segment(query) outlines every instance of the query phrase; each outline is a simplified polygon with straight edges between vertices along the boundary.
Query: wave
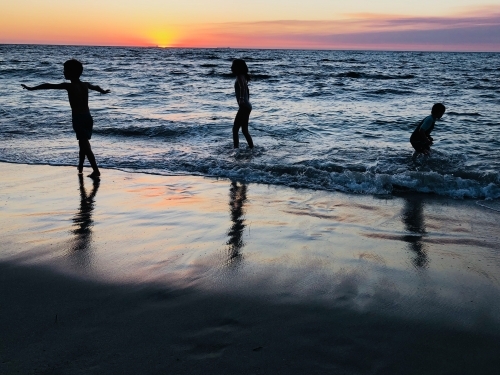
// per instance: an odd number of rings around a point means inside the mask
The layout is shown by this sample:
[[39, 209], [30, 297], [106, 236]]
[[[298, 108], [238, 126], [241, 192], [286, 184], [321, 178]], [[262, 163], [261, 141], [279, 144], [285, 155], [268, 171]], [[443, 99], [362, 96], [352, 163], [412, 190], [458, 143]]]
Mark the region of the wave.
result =
[[469, 88], [469, 89], [474, 90], [494, 91], [497, 89], [497, 86], [490, 86], [478, 84], [475, 85]]
[[[214, 76], [226, 79], [234, 79], [235, 75], [232, 73], [219, 73], [214, 70], [209, 71], [211, 72], [206, 73], [206, 76]], [[259, 80], [266, 80], [272, 78], [272, 76], [271, 75], [263, 74], [250, 74], [251, 79], [256, 81]]]
[[263, 57], [262, 56], [255, 58], [251, 58], [243, 57], [243, 60], [253, 61], [264, 62], [271, 61], [276, 62], [274, 61], [282, 60], [282, 58], [280, 57]]
[[500, 199], [500, 173], [491, 173], [486, 175], [462, 173], [455, 174], [432, 171], [409, 170], [389, 172], [374, 171], [362, 165], [357, 168], [329, 162], [315, 160], [290, 164], [284, 163], [267, 163], [258, 161], [267, 151], [263, 148], [256, 148], [252, 151], [245, 149], [237, 150], [232, 154], [230, 160], [183, 157], [167, 157], [168, 162], [163, 163], [155, 159], [155, 163], [142, 160], [135, 163], [129, 160], [108, 167], [131, 171], [152, 173], [164, 175], [179, 174], [195, 175], [221, 178], [236, 179], [250, 183], [258, 183], [316, 190], [335, 191], [367, 195], [386, 195], [417, 192], [441, 195], [457, 199]]
[[45, 68], [41, 69], [29, 68], [24, 68], [20, 67], [18, 68], [6, 68], [0, 69], [0, 76], [4, 76], [7, 78], [14, 77], [18, 77], [25, 78], [34, 76], [39, 79], [44, 78], [58, 79], [61, 80], [62, 76], [58, 70], [48, 70]]
[[363, 72], [348, 71], [350, 72], [340, 73], [334, 76], [341, 78], [367, 79], [389, 80], [402, 79], [414, 79], [415, 75], [411, 74], [401, 75], [389, 75], [375, 74], [361, 73]]
[[476, 181], [448, 175], [444, 175], [437, 172], [424, 172], [408, 171], [391, 175], [390, 174], [355, 171], [338, 167], [344, 171], [327, 171], [308, 166], [277, 165], [269, 166], [262, 165], [259, 169], [249, 165], [245, 166], [239, 165], [228, 169], [216, 164], [196, 164], [184, 165], [183, 172], [188, 174], [205, 175], [222, 178], [237, 179], [252, 183], [261, 183], [275, 185], [283, 185], [294, 188], [304, 188], [316, 190], [339, 191], [358, 194], [381, 195], [390, 195], [396, 193], [408, 193], [415, 192], [435, 194], [460, 199], [500, 199], [500, 184], [496, 183]]
[[500, 67], [494, 68], [485, 67], [485, 68], [480, 69], [485, 72], [498, 71], [500, 71]]
[[94, 128], [93, 132], [100, 135], [110, 136], [125, 137], [160, 137], [169, 138], [182, 136], [188, 133], [189, 129], [187, 128], [169, 125], [158, 125], [160, 126], [144, 127], [139, 126], [115, 127], [109, 127], [105, 128], [101, 127], [97, 128]]
[[266, 80], [272, 78], [274, 78], [270, 75], [264, 74], [250, 74], [251, 79], [254, 80]]
[[188, 59], [190, 58], [194, 58], [194, 60], [204, 59], [209, 60], [220, 60], [224, 58], [219, 56], [218, 56], [212, 53], [206, 54], [206, 51], [185, 50], [175, 51], [174, 49], [174, 54], [172, 55], [179, 59], [184, 58]]
[[476, 112], [471, 112], [469, 113], [465, 112], [463, 113], [450, 111], [445, 114], [452, 116], [465, 116], [478, 117], [482, 115]]
[[[385, 195], [400, 192], [412, 192], [431, 193], [459, 199], [469, 198], [476, 199], [500, 199], [500, 185], [496, 184], [458, 178], [450, 175], [443, 175], [436, 172], [405, 172], [393, 175], [380, 173], [363, 172], [348, 170], [341, 172], [334, 172], [318, 171], [309, 167], [303, 168], [292, 168], [288, 167], [267, 169], [256, 171], [249, 174], [247, 170], [238, 170], [226, 171], [222, 177], [246, 179], [250, 182], [284, 185], [297, 188], [308, 188], [316, 190], [330, 190], [361, 194]], [[218, 171], [208, 171], [219, 175]]]
[[411, 91], [406, 90], [388, 89], [377, 89], [379, 90], [374, 90], [366, 91], [366, 94], [379, 95], [391, 94], [394, 95], [409, 95], [414, 93]]
[[234, 79], [235, 77], [233, 73], [220, 73], [216, 72], [213, 70], [212, 70], [204, 75], [209, 76], [213, 76], [222, 78], [227, 79]]
[[[492, 172], [487, 174], [473, 173], [445, 173], [434, 170], [422, 171], [397, 168], [393, 171], [374, 171], [365, 165], [357, 165], [348, 166], [325, 161], [314, 160], [295, 163], [268, 163], [258, 161], [267, 151], [263, 148], [256, 148], [252, 151], [246, 149], [234, 150], [229, 159], [195, 157], [185, 154], [174, 154], [152, 160], [127, 158], [122, 160], [112, 158], [101, 161], [101, 166], [131, 172], [140, 172], [164, 175], [194, 175], [219, 178], [236, 179], [250, 183], [258, 183], [316, 190], [335, 191], [366, 195], [387, 195], [416, 192], [434, 194], [459, 199], [477, 199], [496, 200], [500, 199], [500, 174]], [[96, 133], [129, 136], [171, 137], [187, 133], [187, 129], [160, 127], [146, 129], [135, 127], [124, 129], [96, 129]], [[15, 161], [13, 153], [6, 157], [2, 157], [0, 161], [39, 164], [41, 163], [27, 159], [22, 152]], [[68, 165], [69, 158], [65, 157], [49, 163], [55, 165]]]
[[332, 92], [328, 90], [323, 90], [325, 91], [317, 91], [307, 92], [302, 95], [305, 97], [319, 97], [332, 96], [333, 94]]
[[362, 64], [366, 62], [360, 60], [349, 58], [351, 59], [334, 59], [325, 58], [318, 60], [321, 62], [332, 62], [351, 63], [360, 63]]

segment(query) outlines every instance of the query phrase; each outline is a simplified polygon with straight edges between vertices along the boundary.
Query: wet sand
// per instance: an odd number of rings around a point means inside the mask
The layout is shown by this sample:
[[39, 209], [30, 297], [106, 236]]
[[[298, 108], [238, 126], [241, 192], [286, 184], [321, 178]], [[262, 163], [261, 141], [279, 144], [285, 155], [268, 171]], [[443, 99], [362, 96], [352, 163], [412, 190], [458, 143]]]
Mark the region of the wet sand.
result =
[[234, 374], [327, 374], [497, 374], [500, 367], [500, 215], [495, 202], [460, 201], [429, 196], [372, 197], [259, 185], [189, 176], [160, 176], [104, 170], [100, 182], [78, 177], [74, 168], [0, 163], [0, 246], [0, 374]]

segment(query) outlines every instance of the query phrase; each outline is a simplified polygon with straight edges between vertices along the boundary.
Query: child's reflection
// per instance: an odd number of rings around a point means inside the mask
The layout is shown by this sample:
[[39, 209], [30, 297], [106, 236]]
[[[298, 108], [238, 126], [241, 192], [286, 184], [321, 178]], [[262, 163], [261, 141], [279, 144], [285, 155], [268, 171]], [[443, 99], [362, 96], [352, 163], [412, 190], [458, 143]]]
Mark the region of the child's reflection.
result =
[[426, 234], [423, 210], [424, 204], [421, 197], [415, 196], [405, 198], [405, 205], [402, 216], [402, 220], [405, 225], [408, 235], [404, 236], [404, 241], [408, 242], [410, 251], [414, 252], [415, 256], [412, 260], [412, 264], [417, 268], [426, 268], [429, 262], [424, 244], [422, 240], [424, 235]]
[[80, 198], [80, 206], [79, 210], [73, 218], [73, 226], [76, 228], [71, 231], [75, 234], [75, 237], [72, 248], [72, 255], [76, 257], [77, 262], [79, 266], [87, 267], [89, 266], [88, 251], [91, 245], [92, 229], [93, 223], [92, 214], [95, 205], [94, 202], [100, 183], [100, 179], [92, 179], [93, 185], [91, 192], [88, 195], [84, 185], [84, 179], [82, 175], [78, 175], [79, 180]]
[[245, 227], [244, 212], [244, 204], [246, 200], [247, 185], [243, 183], [239, 184], [235, 181], [232, 181], [230, 189], [230, 213], [232, 224], [228, 232], [229, 239], [226, 245], [229, 245], [228, 254], [228, 263], [231, 263], [241, 258], [241, 250], [244, 245], [243, 239], [242, 238]]

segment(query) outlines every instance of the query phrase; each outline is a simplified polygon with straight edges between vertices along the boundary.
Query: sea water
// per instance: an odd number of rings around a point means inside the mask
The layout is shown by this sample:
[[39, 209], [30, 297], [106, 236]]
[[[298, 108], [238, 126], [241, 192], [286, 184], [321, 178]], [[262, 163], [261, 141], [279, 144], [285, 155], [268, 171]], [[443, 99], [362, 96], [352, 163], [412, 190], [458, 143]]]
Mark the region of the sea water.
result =
[[[89, 103], [94, 120], [94, 131], [91, 143], [99, 165], [103, 167], [167, 175], [200, 175], [320, 190], [333, 190], [362, 194], [392, 194], [396, 192], [427, 192], [455, 198], [499, 199], [500, 192], [500, 53], [458, 53], [346, 51], [133, 48], [73, 46], [0, 45], [0, 160], [13, 163], [77, 165], [78, 146], [71, 124], [71, 114], [66, 93], [58, 90], [28, 92], [20, 84], [63, 83], [63, 62], [74, 57], [84, 63], [84, 72], [81, 79], [112, 91], [107, 95], [91, 92]], [[253, 106], [249, 128], [256, 147], [251, 151], [240, 133], [240, 149], [232, 149], [232, 127], [237, 108], [230, 65], [234, 58], [245, 58], [250, 70], [250, 100]], [[442, 119], [436, 123], [431, 157], [415, 157], [408, 139], [418, 123], [429, 114], [435, 102], [443, 102], [448, 109]]]

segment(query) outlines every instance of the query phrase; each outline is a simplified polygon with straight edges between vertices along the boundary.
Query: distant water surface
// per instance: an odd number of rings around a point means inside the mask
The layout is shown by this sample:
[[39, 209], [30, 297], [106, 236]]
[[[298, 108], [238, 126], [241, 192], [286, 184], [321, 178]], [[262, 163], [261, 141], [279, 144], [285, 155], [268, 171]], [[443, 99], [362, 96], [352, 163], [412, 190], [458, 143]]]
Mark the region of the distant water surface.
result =
[[[84, 63], [83, 80], [113, 90], [109, 95], [91, 94], [90, 105], [95, 122], [92, 144], [99, 164], [103, 167], [160, 174], [188, 174], [240, 179], [244, 181], [325, 190], [336, 190], [365, 194], [390, 194], [396, 191], [427, 192], [457, 198], [499, 199], [500, 192], [500, 53], [452, 53], [205, 49], [181, 49], [0, 45], [0, 160], [18, 163], [77, 165], [77, 144], [71, 125], [71, 114], [65, 93], [61, 91], [26, 92], [20, 85], [63, 81], [62, 62], [75, 57]], [[241, 150], [233, 150], [231, 134], [232, 123], [237, 109], [230, 66], [234, 58], [246, 59], [253, 77], [250, 87], [253, 108], [249, 127], [256, 146], [252, 151], [247, 149], [241, 134]], [[447, 113], [437, 124], [433, 134], [435, 141], [432, 156], [413, 159], [409, 137], [418, 122], [430, 113], [432, 104], [439, 101], [446, 105]]]

